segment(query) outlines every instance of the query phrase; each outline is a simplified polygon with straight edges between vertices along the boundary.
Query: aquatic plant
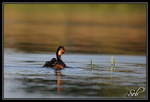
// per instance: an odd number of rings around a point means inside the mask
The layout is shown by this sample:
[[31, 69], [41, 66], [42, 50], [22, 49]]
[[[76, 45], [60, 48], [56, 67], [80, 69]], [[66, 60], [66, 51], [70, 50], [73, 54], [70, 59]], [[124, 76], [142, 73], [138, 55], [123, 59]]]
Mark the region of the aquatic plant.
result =
[[111, 67], [111, 72], [115, 70], [116, 60], [112, 55], [111, 57], [111, 64], [110, 69]]
[[90, 70], [93, 70], [95, 67], [91, 59], [90, 61]]
[[[111, 63], [110, 68], [111, 72], [115, 71], [116, 64], [116, 60], [113, 55], [112, 57], [111, 55], [111, 61], [110, 65]], [[92, 58], [90, 61], [90, 71], [95, 69], [97, 67], [99, 66], [95, 66], [93, 63]]]

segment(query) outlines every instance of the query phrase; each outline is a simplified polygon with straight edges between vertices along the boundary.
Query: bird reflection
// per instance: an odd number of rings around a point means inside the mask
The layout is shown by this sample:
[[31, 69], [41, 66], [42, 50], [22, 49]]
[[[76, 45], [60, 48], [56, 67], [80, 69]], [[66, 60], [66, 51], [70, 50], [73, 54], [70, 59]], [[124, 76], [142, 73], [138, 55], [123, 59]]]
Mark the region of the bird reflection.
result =
[[61, 88], [62, 83], [63, 83], [61, 79], [62, 79], [62, 75], [63, 75], [61, 72], [62, 68], [55, 68], [55, 74], [57, 77], [57, 92], [59, 92], [63, 90], [62, 86]]

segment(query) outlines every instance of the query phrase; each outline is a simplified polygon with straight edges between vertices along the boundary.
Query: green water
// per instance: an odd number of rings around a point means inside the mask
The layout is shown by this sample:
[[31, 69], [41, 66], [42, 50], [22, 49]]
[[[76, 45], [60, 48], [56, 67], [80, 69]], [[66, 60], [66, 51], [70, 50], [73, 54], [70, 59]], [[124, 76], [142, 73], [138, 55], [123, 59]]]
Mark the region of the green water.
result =
[[88, 53], [111, 54], [115, 54], [138, 55], [146, 55], [146, 12], [146, 4], [4, 4], [4, 47], [9, 48], [16, 48], [22, 51], [35, 53], [40, 52], [46, 51], [45, 52], [55, 51], [57, 47], [61, 45], [65, 46], [68, 52], [79, 53]]

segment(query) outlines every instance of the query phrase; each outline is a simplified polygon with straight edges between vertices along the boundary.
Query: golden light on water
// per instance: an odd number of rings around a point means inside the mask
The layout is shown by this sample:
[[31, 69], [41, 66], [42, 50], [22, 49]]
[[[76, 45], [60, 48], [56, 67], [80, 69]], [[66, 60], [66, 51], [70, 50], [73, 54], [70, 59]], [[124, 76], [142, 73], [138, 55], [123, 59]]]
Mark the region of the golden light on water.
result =
[[40, 52], [49, 51], [54, 51], [58, 46], [62, 45], [66, 47], [68, 52], [94, 53], [109, 54], [146, 54], [146, 6], [148, 5], [144, 4], [4, 4], [4, 47], [18, 48], [20, 50], [29, 52], [42, 51]]

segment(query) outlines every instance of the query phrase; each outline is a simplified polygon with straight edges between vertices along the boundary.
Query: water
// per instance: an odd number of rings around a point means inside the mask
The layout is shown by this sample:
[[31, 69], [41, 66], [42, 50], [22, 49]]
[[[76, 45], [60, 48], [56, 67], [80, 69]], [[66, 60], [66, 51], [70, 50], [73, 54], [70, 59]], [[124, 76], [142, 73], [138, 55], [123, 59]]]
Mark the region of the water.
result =
[[65, 46], [66, 51], [76, 53], [88, 53], [111, 54], [116, 54], [139, 55], [145, 55], [146, 49], [146, 33], [147, 29], [146, 12], [146, 4], [104, 4], [98, 3], [100, 4], [5, 4], [4, 7], [4, 20], [3, 18], [4, 24], [4, 47], [11, 48], [16, 48], [22, 51], [29, 52], [52, 52], [56, 51], [56, 48], [61, 45]]
[[[116, 64], [112, 72], [110, 66], [111, 62], [111, 55], [92, 54], [70, 53], [65, 53], [62, 57], [67, 66], [70, 66], [70, 68], [66, 68], [60, 71], [56, 71], [51, 68], [46, 68], [42, 67], [46, 61], [50, 60], [51, 58], [55, 57], [55, 53], [49, 52], [51, 53], [32, 53], [18, 52], [17, 50], [9, 48], [5, 48], [4, 51], [4, 98], [98, 98], [102, 99], [117, 98], [127, 98], [125, 99], [132, 98], [146, 98], [146, 60], [146, 56], [118, 55], [112, 55], [116, 60]], [[127, 96], [130, 90], [133, 89], [137, 90], [137, 89], [144, 86], [145, 90], [143, 92], [138, 94], [138, 96], [132, 97]], [[90, 61], [91, 59], [95, 67], [93, 70], [90, 70]]]
[[[95, 98], [106, 99], [123, 98], [127, 99], [132, 98], [146, 98], [147, 94], [146, 77], [146, 31], [147, 26], [146, 15], [146, 4], [4, 4], [4, 17], [3, 21], [4, 30], [3, 34], [4, 38], [4, 51], [3, 86], [4, 98], [46, 98], [50, 99], [55, 98]], [[66, 65], [71, 67], [60, 70], [56, 70], [51, 68], [46, 68], [42, 67], [46, 61], [48, 61], [55, 56], [56, 49], [62, 45], [65, 47], [65, 53], [62, 57]], [[111, 66], [111, 56], [113, 56], [116, 60], [115, 66]], [[91, 68], [91, 61], [92, 61], [94, 68]]]

